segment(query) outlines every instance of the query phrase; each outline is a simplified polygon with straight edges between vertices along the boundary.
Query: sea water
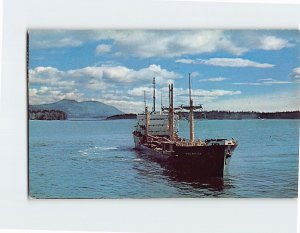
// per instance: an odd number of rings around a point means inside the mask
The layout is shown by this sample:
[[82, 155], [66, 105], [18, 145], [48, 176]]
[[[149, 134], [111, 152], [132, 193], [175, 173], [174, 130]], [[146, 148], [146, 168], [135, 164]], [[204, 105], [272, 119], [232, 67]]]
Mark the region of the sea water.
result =
[[[285, 197], [292, 198], [297, 197], [298, 183], [299, 133], [299, 120], [195, 120], [195, 138], [233, 138], [238, 140], [238, 146], [234, 152], [224, 178], [190, 179], [174, 174], [150, 159], [144, 154], [135, 150], [132, 136], [135, 120], [100, 120], [96, 121], [29, 121], [29, 196], [33, 198], [158, 198], [179, 197], [192, 198], [211, 197], [259, 197], [278, 198]], [[189, 134], [187, 120], [180, 120], [180, 135], [187, 138]]]

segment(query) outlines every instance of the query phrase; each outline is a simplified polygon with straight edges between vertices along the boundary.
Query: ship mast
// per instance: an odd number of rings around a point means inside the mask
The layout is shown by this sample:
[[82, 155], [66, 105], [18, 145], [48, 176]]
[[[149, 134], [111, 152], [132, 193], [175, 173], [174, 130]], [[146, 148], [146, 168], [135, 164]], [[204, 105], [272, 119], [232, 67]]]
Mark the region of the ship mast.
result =
[[193, 103], [191, 87], [191, 77], [189, 72], [189, 105], [185, 106], [181, 106], [181, 109], [184, 109], [189, 111], [189, 119], [190, 137], [190, 141], [193, 145], [194, 141], [194, 110], [201, 109], [202, 109], [202, 107], [201, 105], [197, 106], [194, 106]]
[[163, 97], [162, 94], [163, 96], [162, 91], [162, 87], [161, 89], [161, 112], [160, 110], [161, 114], [163, 110]]
[[148, 141], [149, 123], [149, 119], [150, 120], [148, 109], [146, 103], [146, 92], [144, 89], [144, 98], [145, 114], [145, 131], [146, 141]]
[[144, 102], [145, 114], [146, 112], [146, 106], [147, 108], [146, 103], [146, 91], [144, 89]]
[[169, 134], [170, 140], [173, 140], [174, 138], [174, 116], [173, 99], [173, 84], [169, 84]]
[[153, 77], [153, 112], [155, 112], [155, 77]]
[[190, 131], [190, 142], [194, 143], [194, 115], [193, 110], [194, 112], [193, 101], [191, 95], [191, 81], [190, 72], [189, 74], [189, 100], [190, 104], [189, 109], [190, 110], [189, 115]]

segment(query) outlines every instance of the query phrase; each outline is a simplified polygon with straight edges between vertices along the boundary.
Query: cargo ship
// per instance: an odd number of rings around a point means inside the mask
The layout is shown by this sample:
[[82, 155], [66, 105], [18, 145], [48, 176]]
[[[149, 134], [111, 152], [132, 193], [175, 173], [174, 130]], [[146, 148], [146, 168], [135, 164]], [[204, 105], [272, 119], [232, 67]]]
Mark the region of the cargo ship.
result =
[[[194, 138], [194, 111], [198, 111], [202, 109], [202, 105], [194, 106], [192, 96], [191, 79], [189, 74], [189, 105], [174, 108], [173, 97], [173, 84], [169, 84], [169, 107], [161, 107], [160, 111], [156, 111], [155, 106], [155, 78], [153, 78], [153, 106], [152, 111], [149, 111], [145, 100], [145, 111], [141, 114], [137, 114], [137, 122], [133, 134], [135, 149], [144, 151], [146, 155], [175, 172], [184, 175], [204, 177], [223, 177], [224, 171], [228, 166], [230, 160], [237, 145], [236, 139], [207, 139], [203, 140]], [[179, 117], [176, 113], [184, 110], [189, 112], [189, 139], [183, 138], [179, 136], [179, 126], [178, 128]]]

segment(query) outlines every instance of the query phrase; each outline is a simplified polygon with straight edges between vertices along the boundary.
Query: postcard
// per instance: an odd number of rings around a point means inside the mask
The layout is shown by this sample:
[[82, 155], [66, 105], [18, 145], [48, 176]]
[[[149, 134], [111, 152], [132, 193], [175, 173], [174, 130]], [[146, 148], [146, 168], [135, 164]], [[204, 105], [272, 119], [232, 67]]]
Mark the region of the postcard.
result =
[[240, 198], [296, 198], [298, 193], [299, 129], [299, 92], [300, 74], [299, 53], [300, 39], [298, 30], [200, 30], [107, 30], [29, 29], [27, 36], [27, 60], [29, 151], [28, 155], [29, 197], [38, 199], [99, 198]]

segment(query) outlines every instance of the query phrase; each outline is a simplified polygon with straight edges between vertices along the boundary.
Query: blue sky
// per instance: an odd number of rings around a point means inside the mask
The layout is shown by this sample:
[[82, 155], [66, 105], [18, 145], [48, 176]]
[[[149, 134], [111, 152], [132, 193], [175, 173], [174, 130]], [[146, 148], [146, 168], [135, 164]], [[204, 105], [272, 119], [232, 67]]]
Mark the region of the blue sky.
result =
[[148, 106], [152, 107], [152, 78], [156, 76], [157, 86], [157, 105], [160, 106], [160, 92], [163, 91], [163, 104], [167, 106], [167, 83], [174, 83], [175, 105], [188, 104], [188, 74], [191, 73], [194, 103], [203, 104], [205, 110], [258, 111], [276, 111], [299, 110], [300, 60], [300, 44], [299, 31], [295, 30], [29, 30], [30, 55], [29, 66], [29, 104], [51, 103], [63, 99], [74, 99], [78, 101], [95, 100], [112, 105], [125, 112], [141, 112], [143, 108], [143, 94], [146, 90]]

